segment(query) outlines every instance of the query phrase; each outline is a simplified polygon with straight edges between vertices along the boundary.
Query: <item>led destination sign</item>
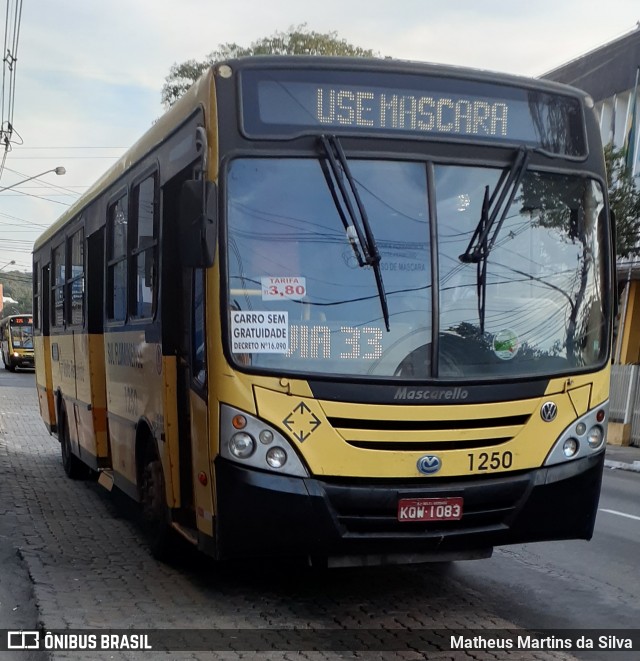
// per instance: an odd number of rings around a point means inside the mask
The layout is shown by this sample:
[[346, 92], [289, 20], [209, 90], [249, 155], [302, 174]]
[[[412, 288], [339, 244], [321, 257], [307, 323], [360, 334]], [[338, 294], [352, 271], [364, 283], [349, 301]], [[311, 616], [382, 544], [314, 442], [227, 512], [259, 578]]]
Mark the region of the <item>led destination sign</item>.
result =
[[14, 317], [10, 318], [10, 325], [28, 325], [32, 324], [32, 317], [28, 317], [18, 316], [19, 317]]
[[503, 102], [489, 102], [484, 100], [446, 96], [388, 93], [377, 91], [358, 91], [317, 87], [316, 92], [317, 108], [316, 117], [320, 124], [334, 126], [338, 125], [364, 128], [368, 127], [381, 129], [404, 130], [499, 137], [508, 135], [509, 105]]
[[580, 101], [574, 97], [551, 94], [538, 90], [452, 78], [385, 73], [330, 71], [283, 71], [245, 70], [242, 76], [243, 126], [249, 136], [291, 137], [313, 131], [406, 133], [428, 137], [438, 137], [526, 144], [562, 154], [576, 156], [585, 155], [585, 139]]

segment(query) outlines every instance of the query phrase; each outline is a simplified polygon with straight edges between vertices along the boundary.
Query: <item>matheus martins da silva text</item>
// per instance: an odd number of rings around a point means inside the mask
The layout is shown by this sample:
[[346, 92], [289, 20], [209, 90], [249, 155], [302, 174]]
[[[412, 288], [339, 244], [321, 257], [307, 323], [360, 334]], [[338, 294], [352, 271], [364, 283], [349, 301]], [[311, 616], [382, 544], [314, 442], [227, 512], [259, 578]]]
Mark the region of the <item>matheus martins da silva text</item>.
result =
[[556, 636], [515, 635], [510, 637], [492, 637], [477, 635], [472, 636], [452, 635], [450, 641], [452, 649], [486, 650], [491, 649], [535, 650], [564, 650], [581, 649], [618, 650], [633, 649], [633, 642], [631, 638], [620, 637], [615, 635], [601, 635], [597, 636], [577, 635], [567, 638]]

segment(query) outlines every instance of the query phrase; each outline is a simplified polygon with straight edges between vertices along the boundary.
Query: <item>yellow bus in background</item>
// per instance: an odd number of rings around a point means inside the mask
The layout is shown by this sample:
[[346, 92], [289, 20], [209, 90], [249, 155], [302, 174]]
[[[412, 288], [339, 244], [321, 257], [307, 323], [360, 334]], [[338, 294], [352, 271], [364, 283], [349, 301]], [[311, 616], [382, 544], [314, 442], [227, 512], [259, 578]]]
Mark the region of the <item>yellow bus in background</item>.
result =
[[76, 479], [98, 470], [103, 485], [120, 489], [141, 505], [154, 553], [166, 556], [178, 534], [218, 560], [249, 556], [299, 556], [329, 566], [489, 557], [495, 545], [558, 539], [589, 539], [593, 532], [602, 476], [608, 408], [614, 257], [602, 145], [592, 100], [579, 90], [547, 82], [473, 70], [388, 60], [264, 57], [228, 61], [213, 66], [34, 246], [34, 305], [37, 385], [45, 424], [60, 441], [65, 472]]
[[0, 321], [0, 342], [2, 357], [5, 369], [14, 372], [17, 367], [34, 368], [33, 322], [31, 314], [8, 315]]

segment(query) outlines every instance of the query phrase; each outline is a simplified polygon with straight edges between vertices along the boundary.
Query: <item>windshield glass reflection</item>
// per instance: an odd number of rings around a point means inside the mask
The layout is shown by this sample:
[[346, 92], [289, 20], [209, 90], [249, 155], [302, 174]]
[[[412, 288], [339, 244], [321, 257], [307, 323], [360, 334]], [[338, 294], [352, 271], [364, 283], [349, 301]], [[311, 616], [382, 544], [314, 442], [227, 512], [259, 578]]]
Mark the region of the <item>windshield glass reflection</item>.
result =
[[[441, 328], [450, 351], [460, 357], [455, 362], [462, 367], [441, 370], [440, 376], [536, 373], [598, 364], [604, 354], [606, 333], [602, 290], [605, 280], [602, 227], [597, 223], [604, 206], [602, 192], [595, 182], [576, 177], [527, 172], [507, 213], [499, 235], [487, 259], [483, 281], [479, 282], [477, 265], [461, 263], [459, 256], [468, 244], [481, 213], [485, 185], [494, 186], [499, 173], [493, 170], [442, 166], [436, 168], [437, 205], [440, 254], [440, 274]], [[484, 288], [484, 333], [477, 299]]]
[[[256, 366], [307, 372], [392, 376], [407, 351], [431, 342], [431, 288], [426, 171], [424, 164], [381, 161], [352, 161], [348, 162], [381, 256], [380, 268], [384, 279], [391, 331], [386, 331], [375, 277], [370, 266], [360, 268], [318, 161], [302, 159], [263, 160], [235, 160], [230, 167], [228, 182], [229, 270], [229, 294], [232, 311], [263, 312], [263, 317], [231, 315], [232, 351], [240, 361]], [[289, 334], [286, 340], [282, 337], [285, 327]]]
[[[602, 292], [605, 285], [604, 230], [598, 220], [604, 208], [600, 185], [580, 177], [527, 171], [522, 178], [479, 279], [477, 264], [460, 261], [481, 218], [487, 186], [493, 190], [506, 169], [437, 165], [433, 170], [436, 195], [440, 318], [437, 362], [432, 364], [432, 289], [427, 166], [423, 163], [349, 159], [349, 169], [366, 210], [381, 258], [380, 267], [389, 308], [390, 332], [386, 329], [372, 267], [359, 265], [351, 242], [324, 176], [320, 159], [236, 159], [230, 163], [227, 178], [229, 345], [233, 360], [241, 366], [309, 375], [345, 375], [392, 378], [397, 380], [514, 377], [554, 373], [598, 364], [603, 358], [607, 342]], [[479, 296], [483, 297], [484, 329], [480, 321]]]

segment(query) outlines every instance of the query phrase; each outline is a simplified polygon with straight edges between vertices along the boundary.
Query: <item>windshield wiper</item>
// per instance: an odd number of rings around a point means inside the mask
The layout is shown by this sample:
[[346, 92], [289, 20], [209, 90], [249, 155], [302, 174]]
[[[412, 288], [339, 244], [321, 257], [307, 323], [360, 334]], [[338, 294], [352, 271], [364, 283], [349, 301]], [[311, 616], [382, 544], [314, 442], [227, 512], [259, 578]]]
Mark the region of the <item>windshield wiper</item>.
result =
[[[485, 190], [485, 198], [482, 209], [481, 217], [465, 252], [458, 257], [462, 263], [478, 263], [483, 259], [487, 260], [513, 201], [518, 188], [526, 171], [530, 153], [528, 149], [521, 148], [517, 153], [516, 157], [507, 174], [503, 173], [489, 199], [487, 201], [488, 186]], [[493, 235], [488, 238], [493, 228]]]
[[[477, 293], [480, 333], [484, 335], [485, 323], [486, 297], [487, 278], [486, 277], [488, 257], [494, 245], [527, 168], [530, 152], [526, 149], [520, 149], [509, 170], [503, 172], [492, 194], [489, 194], [489, 186], [486, 186], [483, 201], [480, 219], [465, 252], [458, 257], [462, 263], [475, 263], [477, 267]], [[493, 235], [489, 236], [493, 228]]]
[[[488, 252], [487, 247], [487, 242], [485, 237], [485, 241], [478, 246], [481, 256], [476, 265], [477, 271], [476, 285], [477, 289], [478, 312], [480, 327], [480, 334], [484, 335], [485, 325], [486, 295], [486, 273]], [[485, 231], [489, 221], [488, 211], [490, 207], [491, 203], [489, 192], [489, 186], [486, 186], [483, 201], [480, 221], [476, 229], [481, 235], [485, 235]]]
[[326, 158], [320, 163], [335, 205], [346, 232], [346, 236], [353, 250], [360, 267], [371, 266], [374, 272], [376, 285], [384, 319], [386, 330], [390, 332], [390, 324], [388, 306], [380, 266], [381, 257], [369, 222], [367, 213], [359, 194], [342, 147], [336, 136], [327, 136], [321, 135], [320, 141]]

